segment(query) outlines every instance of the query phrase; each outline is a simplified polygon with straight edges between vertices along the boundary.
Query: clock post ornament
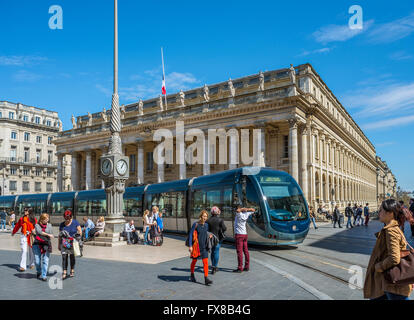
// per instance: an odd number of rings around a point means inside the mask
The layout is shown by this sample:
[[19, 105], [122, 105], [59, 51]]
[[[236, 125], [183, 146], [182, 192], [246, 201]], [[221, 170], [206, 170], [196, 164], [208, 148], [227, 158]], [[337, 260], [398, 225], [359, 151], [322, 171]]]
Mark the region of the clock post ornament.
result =
[[114, 91], [112, 97], [111, 115], [110, 124], [111, 137], [110, 137], [108, 153], [101, 156], [100, 161], [100, 169], [105, 185], [107, 212], [107, 217], [105, 227], [105, 232], [112, 233], [116, 233], [121, 232], [125, 223], [123, 216], [123, 195], [125, 191], [125, 184], [129, 176], [129, 158], [123, 155], [122, 150], [122, 144], [120, 136], [121, 126], [121, 122], [118, 91], [118, 20], [117, 0], [114, 0], [115, 18], [114, 29]]

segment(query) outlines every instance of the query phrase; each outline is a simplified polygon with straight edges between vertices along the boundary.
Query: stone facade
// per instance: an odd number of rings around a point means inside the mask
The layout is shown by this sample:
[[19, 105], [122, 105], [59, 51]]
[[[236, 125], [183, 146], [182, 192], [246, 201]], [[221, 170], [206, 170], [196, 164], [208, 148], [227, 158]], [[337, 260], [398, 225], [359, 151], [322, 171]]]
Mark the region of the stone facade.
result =
[[[158, 143], [152, 140], [154, 131], [160, 128], [170, 129], [175, 134], [176, 120], [184, 121], [186, 130], [197, 128], [202, 130], [207, 135], [208, 129], [236, 129], [239, 134], [241, 129], [261, 129], [260, 160], [256, 165], [272, 167], [290, 173], [300, 184], [309, 203], [315, 206], [319, 203], [326, 204], [330, 208], [337, 203], [342, 209], [347, 202], [370, 203], [374, 208], [378, 200], [378, 181], [377, 176], [378, 160], [375, 148], [310, 64], [261, 73], [239, 79], [235, 79], [167, 96], [168, 109], [160, 107], [159, 97], [122, 106], [122, 127], [121, 136], [125, 155], [130, 157], [130, 176], [126, 186], [155, 183], [204, 175], [245, 165], [231, 163], [232, 159], [241, 159], [240, 141], [227, 144], [228, 164], [156, 165], [153, 161], [153, 150]], [[107, 149], [107, 142], [110, 136], [109, 111], [73, 118], [73, 129], [62, 132], [55, 142], [59, 155], [72, 155], [72, 190], [101, 188], [103, 184], [99, 169], [99, 158]], [[253, 138], [250, 134], [250, 154], [252, 150]], [[219, 150], [205, 150], [218, 155]], [[193, 142], [186, 142], [187, 146]], [[174, 151], [174, 164], [176, 159]]]
[[62, 129], [62, 124], [58, 116], [57, 112], [50, 111], [17, 103], [17, 104], [0, 100], [0, 162], [1, 166], [0, 185], [3, 194], [7, 195], [12, 194], [25, 194], [30, 193], [53, 192], [57, 192], [57, 174], [56, 147], [52, 141], [57, 138], [59, 133]]

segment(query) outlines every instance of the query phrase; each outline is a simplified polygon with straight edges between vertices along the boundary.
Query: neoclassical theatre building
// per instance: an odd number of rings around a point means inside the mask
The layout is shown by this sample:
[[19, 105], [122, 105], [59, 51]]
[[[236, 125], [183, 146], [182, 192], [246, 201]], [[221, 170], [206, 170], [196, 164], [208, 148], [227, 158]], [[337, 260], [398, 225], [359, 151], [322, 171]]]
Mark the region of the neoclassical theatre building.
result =
[[[288, 172], [299, 182], [310, 205], [316, 206], [320, 203], [330, 207], [336, 204], [343, 208], [347, 202], [369, 203], [375, 208], [381, 196], [385, 196], [384, 188], [395, 192], [395, 178], [385, 163], [378, 157], [374, 146], [310, 64], [261, 73], [178, 93], [156, 98], [121, 106], [122, 128], [121, 135], [125, 154], [130, 157], [130, 177], [126, 185], [148, 184], [209, 174], [245, 165], [234, 161], [241, 158], [240, 138], [236, 143], [232, 139], [225, 147], [228, 153], [227, 164], [219, 164], [219, 150], [207, 150], [206, 154], [214, 154], [217, 160], [199, 164], [169, 164], [157, 165], [153, 158], [154, 147], [160, 142], [153, 142], [153, 133], [161, 128], [170, 129], [175, 135], [176, 121], [184, 121], [185, 130], [197, 128], [208, 134], [208, 129], [235, 129], [240, 133], [240, 129], [261, 129], [260, 150], [254, 150], [253, 134], [249, 135], [249, 153], [258, 152], [259, 156], [253, 165], [266, 166]], [[83, 115], [72, 119], [73, 129], [61, 132], [60, 137], [53, 141], [57, 147], [58, 163], [58, 190], [78, 190], [102, 188], [103, 184], [99, 168], [99, 158], [107, 149], [110, 133], [110, 113], [104, 109], [99, 113]], [[71, 183], [62, 184], [62, 158], [71, 154]]]

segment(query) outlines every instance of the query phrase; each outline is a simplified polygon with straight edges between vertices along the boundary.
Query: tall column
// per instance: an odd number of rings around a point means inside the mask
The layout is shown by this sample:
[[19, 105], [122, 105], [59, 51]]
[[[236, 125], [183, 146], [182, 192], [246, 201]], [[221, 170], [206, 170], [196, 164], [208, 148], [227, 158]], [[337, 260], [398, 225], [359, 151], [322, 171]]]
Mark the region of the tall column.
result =
[[[164, 182], [164, 170], [165, 164], [163, 163], [161, 164], [157, 164], [157, 182], [159, 183]], [[161, 148], [159, 148], [157, 149], [159, 153], [158, 154], [158, 159], [161, 159], [162, 155]]]
[[308, 128], [304, 126], [302, 133], [301, 140], [302, 144], [301, 148], [302, 153], [301, 162], [301, 186], [306, 198], [309, 199], [308, 190], [308, 149], [307, 145], [308, 139]]
[[186, 163], [182, 163], [184, 164], [179, 164], [179, 178], [180, 180], [185, 179], [186, 179]]
[[139, 141], [137, 144], [137, 184], [143, 184], [144, 182], [144, 143], [143, 141]]
[[79, 187], [78, 186], [78, 178], [79, 174], [78, 169], [79, 171], [78, 160], [78, 156], [77, 152], [73, 152], [71, 155], [71, 190], [73, 191], [77, 191]]
[[289, 164], [289, 170], [292, 177], [297, 181], [299, 180], [298, 173], [298, 146], [297, 133], [298, 121], [295, 117], [289, 120], [290, 129], [289, 127], [289, 131]]
[[209, 175], [210, 173], [209, 155], [210, 149], [209, 151], [209, 146], [208, 139], [205, 139], [204, 146], [204, 156], [203, 171], [203, 175]]
[[90, 150], [87, 150], [86, 153], [86, 171], [85, 188], [86, 190], [93, 189], [92, 184], [92, 154]]
[[230, 169], [228, 170], [235, 169], [236, 169], [239, 162], [239, 139], [236, 139], [232, 136], [230, 136], [229, 155], [228, 159], [229, 163], [228, 168]]
[[58, 161], [57, 166], [57, 186], [58, 192], [63, 192], [63, 159], [64, 155], [60, 153], [58, 153], [57, 156]]

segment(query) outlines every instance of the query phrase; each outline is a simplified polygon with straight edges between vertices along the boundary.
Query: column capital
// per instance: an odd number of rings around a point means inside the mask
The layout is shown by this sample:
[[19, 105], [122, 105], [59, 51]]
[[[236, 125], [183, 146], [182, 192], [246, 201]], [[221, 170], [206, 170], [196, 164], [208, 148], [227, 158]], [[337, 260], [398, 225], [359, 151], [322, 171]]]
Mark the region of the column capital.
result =
[[289, 117], [288, 121], [290, 129], [297, 129], [299, 124], [299, 119], [300, 121], [299, 117], [294, 116], [290, 118]]

